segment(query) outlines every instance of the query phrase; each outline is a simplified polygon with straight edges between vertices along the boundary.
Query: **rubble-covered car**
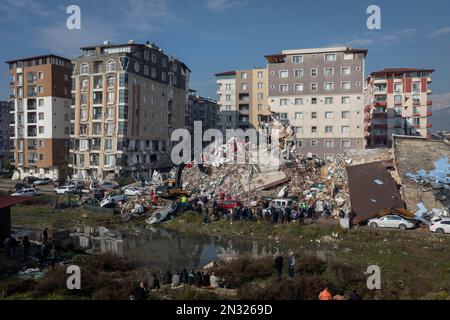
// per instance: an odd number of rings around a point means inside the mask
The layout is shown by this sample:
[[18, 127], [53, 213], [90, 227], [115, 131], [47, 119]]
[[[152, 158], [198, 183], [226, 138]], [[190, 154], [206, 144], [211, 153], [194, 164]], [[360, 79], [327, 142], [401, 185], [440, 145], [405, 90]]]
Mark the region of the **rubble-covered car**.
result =
[[123, 194], [119, 194], [117, 195], [112, 195], [107, 197], [100, 202], [100, 207], [114, 207], [118, 202], [122, 202], [127, 200], [126, 196]]
[[114, 190], [118, 188], [118, 184], [114, 182], [106, 181], [104, 181], [100, 183], [100, 186], [105, 189], [112, 190]]
[[372, 228], [391, 228], [403, 230], [412, 229], [416, 228], [417, 224], [417, 222], [413, 220], [409, 219], [406, 219], [398, 215], [387, 215], [382, 217], [371, 219], [368, 222], [368, 226]]
[[429, 230], [432, 232], [440, 234], [450, 234], [450, 218], [442, 218], [441, 220], [432, 222], [429, 227]]
[[283, 199], [279, 198], [281, 199], [275, 199], [271, 201], [266, 209], [263, 209], [263, 214], [265, 215], [268, 210], [270, 213], [270, 207], [272, 207], [272, 206], [276, 209], [283, 211], [287, 209], [292, 209], [293, 207], [293, 200], [284, 198]]
[[163, 222], [169, 219], [176, 213], [177, 209], [177, 205], [174, 201], [173, 203], [158, 210], [152, 214], [150, 218], [146, 219], [146, 223], [151, 225]]
[[142, 196], [142, 192], [139, 190], [135, 188], [131, 187], [123, 187], [122, 190], [126, 196]]

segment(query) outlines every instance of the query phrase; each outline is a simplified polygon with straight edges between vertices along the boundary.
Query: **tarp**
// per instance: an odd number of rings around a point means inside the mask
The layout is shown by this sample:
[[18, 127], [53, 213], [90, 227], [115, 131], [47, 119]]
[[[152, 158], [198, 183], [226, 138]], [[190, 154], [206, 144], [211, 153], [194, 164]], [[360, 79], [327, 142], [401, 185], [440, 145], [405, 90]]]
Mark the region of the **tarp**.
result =
[[397, 185], [391, 176], [387, 168], [393, 165], [387, 162], [377, 162], [346, 167], [347, 172], [350, 201], [352, 209], [356, 214], [355, 221], [356, 223], [364, 222], [378, 215], [382, 210], [391, 209], [404, 209], [405, 205], [402, 199]]

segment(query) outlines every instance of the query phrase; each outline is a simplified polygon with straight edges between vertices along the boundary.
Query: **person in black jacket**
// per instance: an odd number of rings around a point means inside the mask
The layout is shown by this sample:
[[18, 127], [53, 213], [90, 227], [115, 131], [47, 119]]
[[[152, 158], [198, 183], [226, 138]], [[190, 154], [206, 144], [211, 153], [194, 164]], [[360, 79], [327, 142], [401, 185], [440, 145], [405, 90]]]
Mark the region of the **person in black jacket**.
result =
[[148, 290], [145, 285], [144, 282], [141, 281], [139, 286], [137, 289], [135, 296], [135, 300], [147, 300], [148, 298], [149, 293]]
[[168, 285], [172, 283], [172, 274], [168, 269], [163, 275], [163, 283], [164, 285]]
[[278, 277], [281, 277], [282, 273], [283, 263], [283, 256], [282, 258], [281, 254], [278, 254], [274, 260], [274, 266], [277, 273]]
[[187, 284], [188, 280], [188, 273], [186, 269], [183, 269], [181, 273], [180, 272], [180, 277], [181, 283], [186, 284]]

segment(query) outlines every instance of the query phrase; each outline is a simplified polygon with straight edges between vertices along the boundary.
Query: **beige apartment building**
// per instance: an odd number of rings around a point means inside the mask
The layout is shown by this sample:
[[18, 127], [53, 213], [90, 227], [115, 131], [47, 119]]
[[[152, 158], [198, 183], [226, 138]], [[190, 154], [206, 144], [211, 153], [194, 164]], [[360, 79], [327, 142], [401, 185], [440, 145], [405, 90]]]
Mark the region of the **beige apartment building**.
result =
[[246, 130], [250, 128], [258, 128], [261, 121], [268, 121], [271, 114], [267, 105], [268, 89], [267, 83], [268, 79], [266, 68], [256, 68], [254, 69], [232, 71], [216, 74], [218, 87], [218, 102], [220, 106], [220, 126], [223, 132], [227, 129], [238, 129]]
[[280, 53], [266, 56], [268, 67], [268, 103], [270, 110], [276, 118], [283, 122], [288, 123], [294, 128], [295, 134], [291, 142], [296, 144], [297, 154], [303, 156], [315, 156], [328, 160], [334, 159], [338, 154], [342, 154], [349, 149], [361, 149], [365, 147], [364, 142], [364, 82], [365, 60], [368, 50], [343, 47], [329, 48], [284, 50]]
[[53, 55], [39, 56], [8, 61], [11, 78], [11, 94], [10, 98], [13, 103], [11, 110], [11, 138], [14, 150], [14, 162], [21, 179], [28, 176], [56, 179], [65, 178], [68, 173], [67, 169], [70, 121], [70, 99], [72, 66], [69, 59]]
[[139, 44], [131, 40], [127, 43], [117, 45], [106, 42], [101, 45], [81, 48], [81, 56], [72, 60], [74, 66], [72, 78], [72, 108], [70, 140], [70, 165], [76, 177], [92, 177], [103, 179], [108, 176], [125, 177], [138, 172], [148, 172], [155, 168], [167, 167], [171, 165], [170, 155], [172, 147], [171, 136], [173, 130], [185, 127], [185, 111], [188, 100], [188, 85], [190, 70], [184, 63], [164, 53], [162, 49], [151, 43]]
[[392, 147], [393, 135], [407, 135], [429, 137], [429, 131], [432, 126], [427, 119], [432, 116], [432, 101], [430, 97], [432, 92], [430, 86], [432, 81], [431, 74], [435, 71], [430, 69], [398, 68], [389, 68], [373, 72], [368, 76], [366, 84], [365, 132], [368, 148], [387, 147]]

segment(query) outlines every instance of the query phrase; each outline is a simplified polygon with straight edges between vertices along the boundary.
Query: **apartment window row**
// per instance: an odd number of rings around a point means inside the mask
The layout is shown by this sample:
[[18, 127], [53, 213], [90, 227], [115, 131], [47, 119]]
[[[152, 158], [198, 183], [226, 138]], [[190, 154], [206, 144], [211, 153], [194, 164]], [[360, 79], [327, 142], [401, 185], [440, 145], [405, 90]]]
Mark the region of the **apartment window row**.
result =
[[[331, 67], [327, 67], [323, 69], [323, 75], [327, 77], [330, 77], [334, 76], [335, 72], [335, 68]], [[339, 73], [343, 76], [351, 75], [351, 67], [342, 67]], [[295, 69], [294, 72], [294, 77], [296, 78], [300, 78], [304, 76], [304, 69]], [[288, 78], [289, 76], [289, 70], [280, 70], [279, 73], [279, 78]], [[310, 68], [310, 76], [315, 77], [317, 77], [319, 73], [319, 69], [317, 68]], [[361, 71], [360, 67], [357, 67], [357, 71]], [[273, 70], [272, 75], [275, 74]]]
[[[337, 61], [337, 53], [325, 53], [324, 55], [323, 53], [323, 58], [325, 62], [332, 62]], [[294, 64], [299, 64], [304, 62], [304, 55], [292, 55], [291, 58], [291, 62]], [[354, 57], [352, 53], [344, 53], [344, 60], [353, 60]], [[318, 58], [318, 54], [312, 54], [311, 57], [314, 59]], [[319, 54], [321, 57], [322, 55]]]
[[[307, 102], [309, 100], [306, 98], [296, 98], [292, 100], [290, 99], [280, 99], [279, 101], [279, 105], [282, 106], [288, 106], [293, 101], [294, 106], [295, 105], [303, 105], [306, 99]], [[324, 104], [329, 105], [336, 103], [334, 97], [325, 97], [324, 100]], [[341, 96], [340, 103], [345, 105], [350, 104], [351, 100], [351, 98], [346, 96], [342, 97]], [[312, 97], [311, 100], [311, 104], [316, 104], [318, 103], [318, 99], [316, 97]]]
[[[334, 112], [328, 111], [324, 113], [324, 119], [333, 119], [335, 115]], [[350, 117], [350, 111], [342, 111], [340, 114], [340, 118], [343, 119], [349, 119]], [[302, 112], [295, 112], [294, 117], [297, 120], [304, 119], [304, 113]], [[313, 119], [317, 119], [317, 112], [312, 112], [310, 116], [312, 120]]]
[[[324, 126], [323, 129], [323, 133], [328, 134], [332, 134], [333, 132], [333, 126]], [[340, 129], [340, 133], [343, 134], [349, 134], [350, 132], [350, 127], [348, 126], [341, 126]], [[295, 127], [294, 129], [295, 133], [299, 134], [303, 134], [303, 127]], [[311, 126], [310, 129], [310, 133], [319, 133], [318, 128], [317, 126]], [[279, 118], [282, 119], [284, 118]]]
[[[309, 141], [309, 146], [319, 146], [320, 144], [318, 140], [296, 140], [295, 142], [297, 146], [297, 147], [302, 148], [307, 146]], [[340, 147], [343, 148], [350, 148], [351, 146], [351, 141], [346, 139], [342, 140], [340, 140]], [[336, 140], [324, 140], [323, 143], [325, 148], [333, 148], [335, 144]]]
[[[350, 81], [344, 81], [340, 83], [340, 89], [343, 91], [347, 91], [352, 89], [352, 85]], [[333, 82], [324, 82], [323, 85], [323, 90], [326, 91], [334, 91], [335, 89], [335, 83]], [[298, 83], [294, 84], [293, 88], [295, 92], [303, 92], [305, 88], [305, 87], [303, 83]], [[287, 84], [280, 84], [278, 88], [280, 93], [285, 92], [289, 92], [289, 85]], [[309, 87], [311, 91], [318, 91], [319, 84], [317, 82], [313, 82], [309, 84]], [[361, 87], [361, 82], [357, 82], [355, 83], [356, 87]], [[271, 89], [275, 89], [275, 85], [271, 85]]]

